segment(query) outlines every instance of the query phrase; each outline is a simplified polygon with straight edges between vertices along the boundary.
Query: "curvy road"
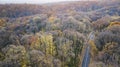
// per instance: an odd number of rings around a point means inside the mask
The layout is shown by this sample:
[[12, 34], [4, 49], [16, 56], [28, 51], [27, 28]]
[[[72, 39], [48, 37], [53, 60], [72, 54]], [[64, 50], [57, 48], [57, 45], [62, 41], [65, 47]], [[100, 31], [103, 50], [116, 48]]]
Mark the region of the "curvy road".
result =
[[[84, 57], [82, 62], [82, 66], [80, 67], [89, 67], [90, 57], [90, 45], [88, 44], [86, 49], [85, 52]], [[94, 32], [91, 32], [89, 35], [88, 39], [90, 39], [87, 41], [92, 40], [94, 39]]]

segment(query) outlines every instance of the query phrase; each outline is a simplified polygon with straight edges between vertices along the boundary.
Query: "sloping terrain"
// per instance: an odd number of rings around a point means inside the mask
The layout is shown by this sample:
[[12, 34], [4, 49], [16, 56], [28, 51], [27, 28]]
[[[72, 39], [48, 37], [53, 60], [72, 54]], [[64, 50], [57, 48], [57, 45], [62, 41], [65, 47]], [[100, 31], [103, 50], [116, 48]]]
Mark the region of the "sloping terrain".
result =
[[120, 32], [120, 1], [118, 0], [105, 1], [107, 0], [103, 1], [84, 1], [70, 2], [66, 2], [47, 4], [37, 5], [39, 4], [33, 5], [35, 4], [1, 4], [0, 7], [0, 67], [77, 67], [81, 66], [82, 61], [81, 57], [83, 56], [82, 53], [85, 50], [84, 47], [87, 43], [88, 45], [88, 36], [90, 32], [94, 32], [95, 36], [95, 38], [91, 41], [90, 46], [90, 67], [100, 67], [101, 65], [107, 67], [111, 66], [114, 67], [119, 67], [120, 61], [119, 53], [120, 53], [119, 47], [120, 41], [120, 36], [119, 38]]

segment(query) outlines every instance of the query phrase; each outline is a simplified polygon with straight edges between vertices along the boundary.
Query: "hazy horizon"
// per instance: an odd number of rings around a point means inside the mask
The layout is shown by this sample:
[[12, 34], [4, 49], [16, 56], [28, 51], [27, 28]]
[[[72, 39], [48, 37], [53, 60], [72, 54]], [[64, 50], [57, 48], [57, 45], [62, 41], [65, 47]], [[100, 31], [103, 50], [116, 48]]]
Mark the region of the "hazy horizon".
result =
[[14, 3], [18, 4], [22, 3], [35, 4], [39, 4], [52, 3], [58, 2], [71, 1], [102, 1], [100, 0], [48, 0], [50, 1], [46, 0], [0, 0], [0, 4], [9, 4]]
[[4, 4], [13, 3], [23, 3], [34, 4], [38, 4], [51, 3], [58, 2], [71, 1], [86, 1], [84, 0], [48, 0], [50, 1], [46, 0], [0, 0], [0, 4]]

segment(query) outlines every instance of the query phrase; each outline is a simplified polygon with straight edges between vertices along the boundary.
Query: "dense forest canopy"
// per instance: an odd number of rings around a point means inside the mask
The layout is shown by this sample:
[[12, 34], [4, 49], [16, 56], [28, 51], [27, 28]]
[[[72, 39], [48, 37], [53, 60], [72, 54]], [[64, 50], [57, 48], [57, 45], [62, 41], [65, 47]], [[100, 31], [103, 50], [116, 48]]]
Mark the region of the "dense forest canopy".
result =
[[90, 67], [100, 67], [101, 65], [105, 65], [105, 67], [109, 67], [110, 66], [115, 67], [119, 67], [120, 65], [120, 55], [119, 57], [120, 51], [120, 35], [120, 2], [119, 0], [115, 0], [107, 1], [109, 0], [106, 0], [102, 1], [85, 1], [63, 2], [58, 3], [40, 4], [0, 4], [0, 67], [80, 67], [82, 62], [83, 54], [85, 52], [85, 48], [88, 43], [88, 37], [90, 33], [90, 32], [94, 32], [95, 36], [94, 40], [90, 42], [91, 44], [91, 48], [90, 53], [92, 61], [90, 63]]

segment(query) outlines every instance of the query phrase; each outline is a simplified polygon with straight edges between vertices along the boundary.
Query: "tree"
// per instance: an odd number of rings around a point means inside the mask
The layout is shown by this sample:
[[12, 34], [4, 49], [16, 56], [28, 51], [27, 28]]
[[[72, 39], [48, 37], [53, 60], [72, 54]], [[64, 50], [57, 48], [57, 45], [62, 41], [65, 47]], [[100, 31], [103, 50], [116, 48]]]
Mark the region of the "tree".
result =
[[107, 64], [111, 65], [115, 67], [119, 66], [120, 60], [119, 52], [120, 53], [119, 47], [120, 45], [114, 42], [110, 42], [112, 43], [108, 43], [106, 44], [101, 52], [100, 54], [99, 52], [97, 59]]
[[27, 67], [29, 61], [27, 55], [25, 48], [23, 46], [19, 46], [11, 45], [9, 46], [4, 48], [3, 51], [5, 55], [5, 58], [0, 65], [3, 67], [9, 66], [10, 67]]
[[35, 67], [33, 66], [40, 67], [53, 67], [53, 61], [52, 63], [53, 59], [51, 56], [44, 56], [46, 55], [42, 52], [38, 50], [31, 50], [29, 53], [29, 58], [30, 56], [29, 60], [30, 58], [30, 66], [31, 66]]
[[[37, 35], [39, 36], [39, 38], [38, 42], [39, 40], [39, 44], [40, 48], [39, 49], [47, 54], [46, 55], [48, 54], [53, 55], [55, 55], [56, 51], [55, 48], [56, 48], [53, 41], [53, 37], [52, 34], [48, 34], [42, 33]], [[33, 44], [34, 44], [34, 43], [33, 42]]]
[[12, 44], [9, 38], [10, 38], [10, 37], [12, 33], [9, 31], [4, 30], [6, 29], [1, 29], [0, 32], [0, 50], [8, 45]]
[[0, 27], [2, 27], [6, 25], [6, 20], [4, 19], [0, 19]]

